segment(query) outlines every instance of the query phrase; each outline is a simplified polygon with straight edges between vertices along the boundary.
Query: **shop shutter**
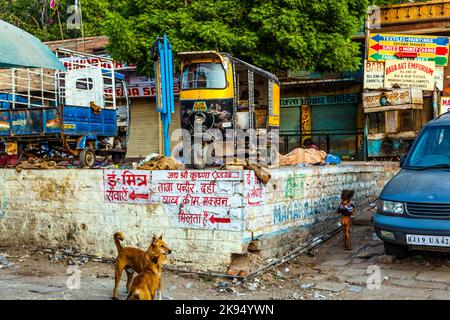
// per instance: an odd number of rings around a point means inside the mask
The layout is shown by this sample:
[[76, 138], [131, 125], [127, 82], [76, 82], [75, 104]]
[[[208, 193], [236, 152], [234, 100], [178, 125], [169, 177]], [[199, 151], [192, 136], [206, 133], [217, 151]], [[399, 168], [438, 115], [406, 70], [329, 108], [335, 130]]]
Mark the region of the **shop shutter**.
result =
[[279, 150], [283, 155], [291, 151], [295, 148], [301, 146], [300, 139], [301, 115], [300, 116], [301, 107], [294, 107], [280, 108], [280, 141]]
[[357, 120], [356, 105], [348, 104], [344, 105], [334, 105], [312, 106], [312, 127], [314, 131], [319, 130], [340, 130], [344, 129], [351, 130], [356, 130], [357, 124]]
[[289, 107], [287, 108], [281, 108], [280, 115], [280, 132], [299, 133], [300, 131], [301, 120], [300, 115], [300, 107]]
[[[320, 149], [327, 151], [327, 133], [329, 138], [329, 152], [333, 154], [345, 157], [354, 157], [357, 153], [357, 138], [356, 134], [357, 128], [357, 105], [349, 104], [343, 105], [330, 105], [312, 106], [312, 118], [313, 142], [319, 145]], [[342, 134], [344, 133], [351, 133], [349, 134]]]
[[159, 153], [159, 124], [158, 119], [159, 115], [156, 111], [154, 98], [135, 98], [131, 100], [131, 128], [127, 151], [127, 158], [144, 158], [151, 153]]

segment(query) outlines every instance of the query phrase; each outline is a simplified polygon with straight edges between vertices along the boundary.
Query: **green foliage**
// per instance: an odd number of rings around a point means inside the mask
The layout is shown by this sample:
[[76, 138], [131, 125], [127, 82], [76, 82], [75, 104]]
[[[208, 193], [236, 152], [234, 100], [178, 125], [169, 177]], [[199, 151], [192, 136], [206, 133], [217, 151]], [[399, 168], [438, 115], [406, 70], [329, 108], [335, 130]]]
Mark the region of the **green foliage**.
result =
[[[228, 52], [237, 57], [273, 72], [291, 69], [342, 71], [356, 70], [360, 65], [360, 44], [351, 41], [351, 37], [360, 30], [363, 25], [368, 5], [405, 2], [401, 0], [78, 0], [82, 4], [84, 36], [90, 36], [107, 34], [110, 39], [109, 50], [115, 59], [136, 63], [147, 75], [153, 68], [153, 63], [150, 59], [149, 51], [156, 36], [167, 34], [175, 52], [199, 50], [214, 50]], [[67, 12], [68, 6], [74, 4], [75, 0], [60, 0], [58, 14], [51, 17], [48, 0], [0, 0], [0, 18], [13, 24], [37, 36], [44, 41], [80, 37], [82, 30], [68, 30], [66, 22], [72, 14]]]
[[[13, 24], [38, 37], [43, 41], [54, 40], [65, 38], [72, 38], [81, 37], [81, 30], [68, 30], [66, 22], [74, 11], [68, 11], [69, 6], [74, 4], [75, 0], [59, 0], [59, 9], [53, 17], [47, 0], [0, 0], [0, 19]], [[103, 20], [105, 19], [110, 3], [106, 0], [78, 0], [82, 4], [83, 22], [84, 36], [91, 36], [103, 34]]]
[[175, 52], [198, 50], [215, 50], [228, 52], [244, 60], [272, 71], [292, 69], [327, 70], [355, 70], [360, 66], [359, 45], [351, 40], [351, 36], [357, 32], [363, 23], [368, 4], [368, 0], [250, 0], [246, 1], [234, 0], [155, 0], [151, 1], [139, 0], [122, 0], [116, 2], [107, 18], [105, 31], [110, 38], [109, 49], [114, 58], [136, 63], [148, 71], [153, 65], [149, 58], [149, 49], [157, 35], [167, 34]]

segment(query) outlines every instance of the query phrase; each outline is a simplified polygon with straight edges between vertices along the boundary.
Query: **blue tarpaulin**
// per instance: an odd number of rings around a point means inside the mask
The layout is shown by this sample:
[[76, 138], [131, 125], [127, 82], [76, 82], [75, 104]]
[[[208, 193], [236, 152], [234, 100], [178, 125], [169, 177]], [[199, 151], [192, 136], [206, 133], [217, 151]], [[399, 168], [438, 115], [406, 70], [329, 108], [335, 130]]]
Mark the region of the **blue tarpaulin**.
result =
[[66, 70], [64, 66], [51, 50], [37, 38], [21, 29], [14, 26], [0, 19], [0, 68], [18, 68], [22, 67], [54, 69], [59, 70]]

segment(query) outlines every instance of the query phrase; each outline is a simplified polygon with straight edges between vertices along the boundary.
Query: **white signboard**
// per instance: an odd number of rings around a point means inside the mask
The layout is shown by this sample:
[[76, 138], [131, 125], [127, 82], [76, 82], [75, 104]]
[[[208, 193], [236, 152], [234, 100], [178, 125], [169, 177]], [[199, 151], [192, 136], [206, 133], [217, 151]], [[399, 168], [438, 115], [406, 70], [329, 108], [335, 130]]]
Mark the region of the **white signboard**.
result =
[[380, 62], [373, 62], [365, 60], [364, 75], [364, 89], [380, 89], [384, 87], [384, 63]]
[[417, 61], [411, 60], [407, 61], [397, 60], [387, 60], [385, 63], [385, 80], [384, 78], [385, 88], [409, 88], [413, 87], [422, 89], [423, 90], [433, 91], [435, 88], [435, 63], [431, 61]]
[[439, 115], [444, 114], [442, 113], [450, 112], [450, 97], [442, 97], [440, 106]]
[[144, 204], [151, 203], [150, 188], [151, 190], [151, 171], [145, 170], [104, 170], [104, 198], [106, 202], [119, 203]]
[[167, 215], [171, 217], [172, 225], [181, 228], [233, 230], [240, 230], [241, 225], [242, 201], [243, 203], [242, 195], [236, 192], [235, 188], [242, 183], [242, 171], [220, 170], [216, 171], [210, 170], [188, 170], [180, 171], [153, 171], [152, 176], [152, 202], [162, 204]]

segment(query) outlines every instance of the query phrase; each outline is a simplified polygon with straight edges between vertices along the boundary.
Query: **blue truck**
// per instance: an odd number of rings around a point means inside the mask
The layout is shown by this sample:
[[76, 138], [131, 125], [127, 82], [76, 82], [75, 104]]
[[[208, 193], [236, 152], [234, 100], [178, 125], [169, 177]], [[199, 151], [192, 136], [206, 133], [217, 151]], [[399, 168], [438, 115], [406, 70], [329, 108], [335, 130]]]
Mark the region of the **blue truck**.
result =
[[[115, 72], [113, 61], [106, 58], [63, 49], [59, 49], [56, 54], [68, 69], [64, 71], [40, 69], [4, 69], [0, 74], [0, 141], [4, 142], [5, 150], [16, 150], [19, 155], [33, 155], [39, 157], [60, 157], [79, 161], [82, 167], [91, 167], [95, 165], [96, 157], [111, 158], [116, 162], [123, 161], [126, 151], [126, 140], [129, 130], [129, 105], [125, 80], [122, 74]], [[125, 121], [118, 121], [118, 114], [125, 115]]]
[[404, 258], [410, 249], [450, 252], [450, 113], [446, 113], [431, 121], [422, 129], [407, 156], [401, 158], [400, 164], [401, 169], [387, 184], [383, 189], [380, 195], [376, 214], [374, 218], [374, 228], [379, 238], [383, 240], [386, 254]]

